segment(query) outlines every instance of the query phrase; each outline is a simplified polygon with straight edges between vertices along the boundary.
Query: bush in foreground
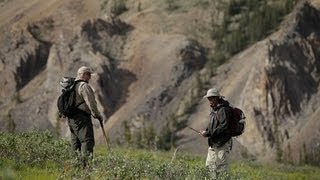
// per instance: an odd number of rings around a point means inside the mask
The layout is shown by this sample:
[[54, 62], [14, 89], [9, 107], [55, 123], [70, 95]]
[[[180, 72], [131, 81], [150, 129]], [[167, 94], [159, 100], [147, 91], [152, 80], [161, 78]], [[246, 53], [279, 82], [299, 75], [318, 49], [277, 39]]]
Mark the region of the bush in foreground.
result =
[[[178, 152], [173, 160], [173, 152], [150, 151], [127, 148], [114, 148], [110, 151], [104, 146], [96, 147], [94, 155], [90, 163], [89, 168], [83, 169], [80, 164], [80, 157], [70, 151], [71, 149], [69, 142], [59, 138], [55, 138], [50, 132], [32, 132], [13, 134], [0, 133], [0, 179], [84, 179], [88, 178], [97, 179], [211, 179], [206, 167], [204, 165], [206, 158]], [[276, 164], [267, 165], [257, 162], [245, 162], [231, 163], [230, 179], [317, 179], [320, 175], [320, 168], [307, 166], [296, 166]]]

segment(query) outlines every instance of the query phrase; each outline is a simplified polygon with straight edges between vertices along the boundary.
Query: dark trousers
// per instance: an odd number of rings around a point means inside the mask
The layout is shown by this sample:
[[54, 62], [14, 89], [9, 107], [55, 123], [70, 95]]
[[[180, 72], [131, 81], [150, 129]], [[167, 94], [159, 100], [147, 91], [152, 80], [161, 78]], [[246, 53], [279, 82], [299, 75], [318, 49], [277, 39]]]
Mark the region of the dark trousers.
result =
[[74, 151], [78, 151], [81, 152], [86, 155], [93, 155], [93, 148], [95, 144], [94, 139], [94, 133], [91, 118], [89, 115], [78, 114], [73, 117], [74, 118], [69, 118], [68, 122], [71, 133], [71, 144]]

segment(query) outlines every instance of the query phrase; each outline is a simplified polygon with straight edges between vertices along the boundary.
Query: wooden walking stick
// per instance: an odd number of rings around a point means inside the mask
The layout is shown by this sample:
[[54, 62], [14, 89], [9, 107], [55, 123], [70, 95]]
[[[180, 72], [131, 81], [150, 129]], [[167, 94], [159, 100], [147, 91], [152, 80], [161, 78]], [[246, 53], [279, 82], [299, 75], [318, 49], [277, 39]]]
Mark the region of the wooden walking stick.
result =
[[110, 151], [110, 148], [109, 141], [106, 135], [104, 128], [103, 122], [99, 120], [103, 134], [103, 135], [105, 139], [108, 150]]
[[196, 130], [193, 128], [189, 126], [188, 127], [188, 128], [198, 133], [199, 134], [201, 134], [200, 131]]

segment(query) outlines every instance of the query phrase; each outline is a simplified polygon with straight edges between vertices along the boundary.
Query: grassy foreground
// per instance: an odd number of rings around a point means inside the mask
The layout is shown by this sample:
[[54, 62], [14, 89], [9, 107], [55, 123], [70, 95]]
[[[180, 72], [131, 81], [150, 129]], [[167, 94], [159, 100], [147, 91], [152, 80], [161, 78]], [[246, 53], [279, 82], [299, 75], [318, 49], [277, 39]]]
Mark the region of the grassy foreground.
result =
[[[83, 170], [80, 165], [80, 158], [70, 152], [70, 146], [68, 142], [64, 140], [55, 138], [50, 132], [38, 133], [40, 132], [33, 132], [29, 133], [9, 134], [0, 133], [0, 179], [100, 179], [210, 179], [210, 176], [204, 164], [206, 158], [188, 154], [184, 154], [178, 151], [173, 161], [172, 159], [174, 152], [167, 152], [140, 150], [125, 148], [113, 148], [110, 152], [103, 146], [97, 147], [93, 158], [90, 162], [90, 168]], [[279, 164], [267, 165], [256, 162], [233, 162], [231, 165], [231, 179], [308, 179], [320, 179], [320, 168], [316, 167], [283, 165]]]

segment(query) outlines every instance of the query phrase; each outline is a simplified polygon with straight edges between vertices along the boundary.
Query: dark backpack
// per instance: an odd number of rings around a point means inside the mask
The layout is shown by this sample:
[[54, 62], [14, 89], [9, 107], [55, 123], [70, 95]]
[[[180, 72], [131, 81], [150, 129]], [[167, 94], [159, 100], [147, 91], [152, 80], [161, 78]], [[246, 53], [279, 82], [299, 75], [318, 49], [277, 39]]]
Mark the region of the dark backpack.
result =
[[85, 102], [82, 102], [76, 105], [75, 102], [75, 98], [76, 96], [75, 91], [75, 87], [77, 83], [82, 81], [84, 80], [79, 80], [75, 81], [75, 78], [69, 77], [63, 77], [59, 82], [62, 87], [63, 87], [62, 92], [62, 94], [58, 97], [57, 104], [58, 109], [59, 113], [60, 116], [71, 117], [76, 113], [78, 108], [77, 107], [83, 103]]
[[236, 107], [231, 107], [232, 111], [232, 117], [229, 123], [228, 130], [227, 130], [230, 135], [234, 137], [234, 136], [238, 136], [242, 134], [244, 132], [245, 126], [245, 118], [246, 118], [242, 110]]

